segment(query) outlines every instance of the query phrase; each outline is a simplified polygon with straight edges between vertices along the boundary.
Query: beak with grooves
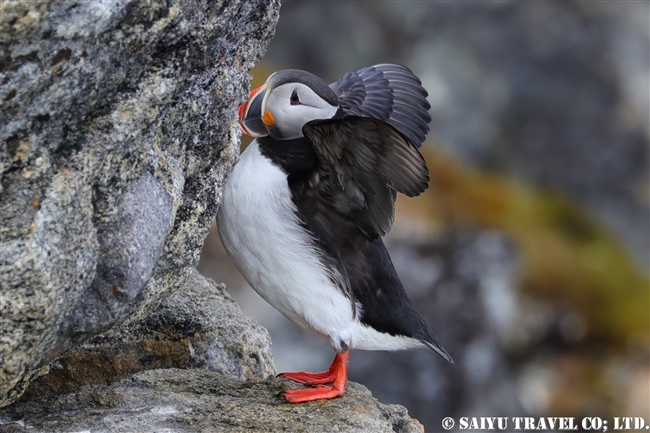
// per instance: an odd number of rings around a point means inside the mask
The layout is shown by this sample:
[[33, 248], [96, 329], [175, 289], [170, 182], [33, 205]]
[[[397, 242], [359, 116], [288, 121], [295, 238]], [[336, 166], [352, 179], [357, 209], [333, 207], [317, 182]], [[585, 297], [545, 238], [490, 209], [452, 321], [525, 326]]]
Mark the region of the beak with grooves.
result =
[[253, 137], [262, 137], [268, 135], [268, 131], [263, 119], [266, 114], [266, 104], [270, 90], [270, 85], [267, 83], [260, 87], [251, 91], [248, 101], [239, 107], [239, 121], [243, 132]]

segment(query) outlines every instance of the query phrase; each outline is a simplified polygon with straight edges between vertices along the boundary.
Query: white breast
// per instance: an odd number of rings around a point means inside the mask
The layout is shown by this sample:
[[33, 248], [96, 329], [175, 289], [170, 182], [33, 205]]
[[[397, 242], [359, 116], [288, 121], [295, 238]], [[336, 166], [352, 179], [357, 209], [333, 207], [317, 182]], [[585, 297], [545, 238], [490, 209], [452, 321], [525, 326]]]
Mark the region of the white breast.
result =
[[243, 153], [225, 188], [217, 217], [219, 233], [227, 253], [251, 286], [268, 302], [293, 322], [329, 340], [335, 350], [341, 350], [341, 343], [350, 345], [353, 331], [359, 325], [355, 322], [350, 300], [333, 284], [314, 249], [307, 234], [302, 230], [297, 221], [286, 174], [261, 153], [255, 140]]

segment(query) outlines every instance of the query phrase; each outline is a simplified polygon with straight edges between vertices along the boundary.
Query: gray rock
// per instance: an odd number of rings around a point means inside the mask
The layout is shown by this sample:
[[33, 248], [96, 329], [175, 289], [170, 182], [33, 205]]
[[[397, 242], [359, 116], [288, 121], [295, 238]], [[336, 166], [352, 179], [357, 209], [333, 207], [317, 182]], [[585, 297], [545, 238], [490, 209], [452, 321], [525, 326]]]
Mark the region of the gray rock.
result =
[[70, 432], [89, 431], [110, 433], [115, 432], [248, 432], [253, 431], [274, 432], [301, 431], [317, 433], [330, 432], [416, 433], [424, 431], [418, 421], [410, 419], [404, 407], [380, 404], [362, 385], [350, 383], [347, 394], [342, 398], [296, 405], [287, 404], [279, 394], [283, 390], [298, 388], [298, 384], [282, 379], [273, 379], [266, 381], [241, 381], [210, 371], [196, 370], [163, 369], [138, 373], [128, 379], [110, 386], [83, 386], [74, 392], [27, 403], [18, 403], [0, 411], [0, 432]]
[[138, 305], [132, 301], [138, 297], [150, 279], [154, 267], [162, 252], [166, 236], [172, 222], [172, 199], [170, 195], [151, 174], [145, 172], [142, 177], [129, 185], [117, 203], [118, 217], [111, 223], [102, 225], [97, 228], [97, 239], [99, 248], [94, 280], [90, 284], [91, 289], [77, 305], [66, 314], [61, 325], [59, 348], [63, 350], [100, 333], [113, 322], [113, 317], [124, 317], [133, 311]]
[[128, 319], [136, 323], [184, 283], [196, 263], [218, 204], [219, 192], [237, 154], [239, 131], [236, 122], [236, 107], [245, 98], [249, 85], [249, 69], [260, 59], [272, 34], [278, 15], [279, 1], [186, 2], [182, 1], [51, 1], [35, 2], [5, 1], [0, 19], [0, 363], [0, 407], [15, 400], [33, 378], [48, 371], [47, 364], [72, 347]]
[[270, 338], [266, 330], [249, 317], [244, 316], [235, 301], [226, 291], [224, 285], [218, 285], [193, 271], [183, 287], [164, 300], [159, 307], [142, 319], [114, 328], [80, 346], [69, 350], [56, 360], [50, 373], [35, 380], [22, 397], [23, 401], [38, 399], [54, 393], [70, 392], [83, 385], [106, 384], [115, 383], [141, 371], [163, 368], [202, 368], [228, 375], [239, 380], [264, 379], [275, 375]]

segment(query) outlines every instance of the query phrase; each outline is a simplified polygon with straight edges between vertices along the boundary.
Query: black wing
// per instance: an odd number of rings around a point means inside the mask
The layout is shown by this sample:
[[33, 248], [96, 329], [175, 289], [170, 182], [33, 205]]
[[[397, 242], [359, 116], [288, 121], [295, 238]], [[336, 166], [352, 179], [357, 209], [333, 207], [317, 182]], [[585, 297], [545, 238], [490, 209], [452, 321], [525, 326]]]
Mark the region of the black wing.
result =
[[303, 132], [315, 154], [317, 162], [311, 174], [292, 184], [292, 198], [298, 210], [297, 214], [305, 228], [310, 232], [326, 268], [339, 288], [349, 297], [361, 323], [382, 333], [407, 336], [421, 341], [448, 361], [454, 362], [441, 346], [423, 317], [417, 312], [400, 282], [381, 238], [391, 227], [394, 214], [394, 192], [398, 191], [410, 196], [418, 195], [427, 188], [429, 177], [425, 161], [413, 143], [384, 121], [361, 117], [345, 117], [337, 119], [312, 121], [303, 126]]
[[346, 114], [383, 120], [395, 128], [413, 143], [416, 147], [420, 146], [429, 130], [430, 116], [428, 112], [430, 105], [427, 100], [428, 93], [422, 86], [420, 81], [407, 67], [395, 64], [380, 64], [345, 74], [338, 82], [330, 84], [339, 99], [341, 109]]
[[318, 162], [308, 181], [310, 187], [319, 191], [319, 197], [327, 203], [327, 207], [333, 209], [355, 224], [368, 239], [375, 239], [386, 234], [391, 228], [394, 217], [394, 190], [409, 196], [417, 196], [428, 187], [429, 175], [425, 160], [412, 142], [387, 123], [374, 119], [359, 117], [348, 117], [339, 119], [318, 120], [307, 123], [303, 128], [304, 135], [312, 143]]

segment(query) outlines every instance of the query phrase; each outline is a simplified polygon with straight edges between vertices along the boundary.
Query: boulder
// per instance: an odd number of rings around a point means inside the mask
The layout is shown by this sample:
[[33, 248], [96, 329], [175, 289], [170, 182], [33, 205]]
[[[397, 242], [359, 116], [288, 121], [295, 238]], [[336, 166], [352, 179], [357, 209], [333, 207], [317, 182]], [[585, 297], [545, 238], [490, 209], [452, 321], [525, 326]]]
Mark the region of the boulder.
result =
[[11, 0], [3, 2], [0, 17], [0, 350], [0, 407], [15, 401], [34, 378], [49, 371], [48, 364], [69, 349], [128, 320], [134, 324], [143, 319], [168, 296], [183, 285], [197, 263], [208, 228], [216, 213], [221, 187], [238, 153], [239, 134], [235, 108], [245, 99], [249, 86], [249, 70], [262, 56], [274, 30], [279, 8], [278, 0], [188, 2], [179, 0], [51, 1], [28, 2]]
[[267, 330], [242, 313], [234, 299], [229, 295], [224, 286], [207, 279], [194, 270], [182, 288], [167, 298], [147, 316], [137, 320], [130, 321], [67, 351], [54, 362], [49, 373], [31, 383], [21, 400], [28, 401], [48, 395], [70, 392], [83, 385], [110, 384], [123, 380], [137, 372], [163, 368], [195, 368], [211, 370], [241, 380], [261, 380], [275, 375], [270, 339]]

